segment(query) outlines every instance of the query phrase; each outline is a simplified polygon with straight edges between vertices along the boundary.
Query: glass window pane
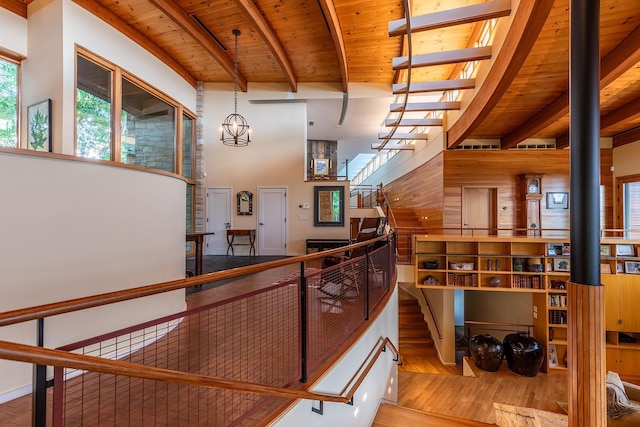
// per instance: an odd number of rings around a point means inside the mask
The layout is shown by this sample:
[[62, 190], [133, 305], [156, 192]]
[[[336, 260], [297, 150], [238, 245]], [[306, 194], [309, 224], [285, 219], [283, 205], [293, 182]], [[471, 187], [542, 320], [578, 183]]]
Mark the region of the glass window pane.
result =
[[110, 160], [111, 154], [111, 71], [81, 56], [77, 56], [76, 123], [77, 132], [76, 151], [76, 156], [106, 160]]
[[121, 157], [122, 162], [171, 172], [175, 172], [175, 108], [147, 91], [128, 80], [122, 78], [122, 124]]
[[194, 160], [195, 135], [194, 126], [196, 121], [187, 115], [183, 115], [182, 149], [182, 175], [187, 178], [192, 179], [194, 178], [193, 170]]
[[624, 184], [623, 185], [623, 190], [624, 228], [628, 230], [635, 230], [635, 232], [629, 232], [625, 233], [625, 237], [633, 239], [640, 239], [640, 182], [629, 182]]
[[17, 95], [18, 85], [18, 65], [12, 62], [0, 58], [0, 146], [17, 148], [17, 105], [18, 99]]

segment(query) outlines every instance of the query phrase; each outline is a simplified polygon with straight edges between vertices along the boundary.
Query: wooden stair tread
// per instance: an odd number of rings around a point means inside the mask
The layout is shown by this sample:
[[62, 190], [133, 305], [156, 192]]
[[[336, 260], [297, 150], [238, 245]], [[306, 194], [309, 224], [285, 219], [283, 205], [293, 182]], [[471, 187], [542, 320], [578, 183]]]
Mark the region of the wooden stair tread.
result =
[[379, 408], [371, 427], [395, 427], [404, 425], [436, 426], [441, 427], [478, 427], [495, 426], [495, 424], [489, 424], [481, 422], [420, 411], [413, 409], [382, 403]]

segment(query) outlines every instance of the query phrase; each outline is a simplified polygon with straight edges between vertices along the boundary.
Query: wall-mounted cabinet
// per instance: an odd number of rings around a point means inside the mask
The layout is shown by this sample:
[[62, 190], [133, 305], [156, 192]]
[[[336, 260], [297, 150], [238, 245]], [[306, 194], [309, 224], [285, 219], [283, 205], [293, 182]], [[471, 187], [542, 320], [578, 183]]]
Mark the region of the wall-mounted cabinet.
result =
[[[567, 286], [570, 279], [571, 261], [571, 249], [569, 243], [560, 239], [528, 238], [524, 237], [502, 238], [496, 237], [432, 236], [415, 238], [415, 281], [418, 288], [456, 289], [511, 292], [528, 292], [532, 294], [533, 312], [533, 336], [547, 348], [547, 360], [541, 369], [545, 372], [566, 370], [568, 314]], [[640, 312], [637, 308], [637, 303], [640, 299], [640, 257], [636, 257], [640, 248], [640, 242], [608, 239], [602, 242], [601, 259], [601, 282], [605, 287], [605, 325], [607, 332], [607, 368], [618, 372], [622, 375], [640, 378]]]

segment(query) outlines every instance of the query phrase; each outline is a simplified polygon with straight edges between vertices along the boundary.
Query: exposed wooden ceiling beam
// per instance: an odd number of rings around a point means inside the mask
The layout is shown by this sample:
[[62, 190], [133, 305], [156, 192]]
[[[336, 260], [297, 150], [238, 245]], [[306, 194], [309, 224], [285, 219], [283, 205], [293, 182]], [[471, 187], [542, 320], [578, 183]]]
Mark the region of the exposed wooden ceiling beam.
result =
[[383, 145], [371, 145], [371, 149], [376, 151], [385, 150], [414, 151], [416, 147], [412, 144], [407, 144], [406, 141], [400, 140], [394, 141], [396, 140], [390, 140]]
[[[483, 47], [477, 47], [441, 52], [413, 55], [411, 63], [412, 68], [417, 68], [422, 67], [473, 61], [490, 59], [492, 50], [490, 45]], [[394, 70], [403, 69], [408, 68], [409, 62], [408, 56], [402, 56], [392, 59], [392, 66]]]
[[[201, 26], [197, 24], [193, 18], [173, 0], [151, 0], [149, 1], [157, 7], [180, 27], [184, 31], [206, 50], [222, 67], [230, 76], [234, 76], [234, 62]], [[240, 72], [238, 72], [237, 81], [238, 79], [238, 88], [243, 91], [247, 91], [247, 78]]]
[[[437, 92], [451, 90], [458, 90], [474, 88], [475, 86], [475, 78], [467, 79], [447, 80], [424, 82], [413, 82], [410, 84], [409, 91], [410, 94], [420, 93]], [[404, 94], [406, 91], [407, 83], [393, 84], [393, 94]]]
[[378, 139], [401, 140], [428, 140], [428, 134], [420, 133], [400, 133], [396, 132], [392, 134], [388, 133], [382, 133], [382, 132], [378, 134]]
[[556, 138], [556, 149], [563, 149], [569, 147], [569, 135], [570, 134], [566, 133]]
[[330, 29], [332, 38], [337, 52], [342, 82], [342, 89], [343, 93], [347, 93], [349, 80], [348, 65], [345, 45], [336, 9], [332, 0], [318, 0], [327, 22]]
[[110, 10], [101, 4], [94, 0], [73, 0], [75, 3], [113, 27], [121, 33], [128, 37], [149, 52], [155, 56], [173, 70], [195, 88], [197, 79], [169, 54], [148, 38]]
[[[638, 27], [601, 61], [601, 65], [600, 88], [605, 87], [630, 68], [640, 61], [640, 27]], [[502, 148], [511, 148], [565, 116], [569, 113], [569, 93], [565, 92], [544, 110], [536, 115], [534, 120], [529, 120], [525, 123], [501, 139]], [[609, 120], [605, 126], [609, 128], [612, 124]]]
[[295, 75], [291, 64], [279, 40], [273, 31], [270, 25], [267, 21], [254, 2], [249, 0], [235, 0], [236, 3], [253, 23], [255, 27], [273, 54], [276, 60], [280, 65], [287, 79], [292, 92], [297, 92], [297, 79]]
[[467, 108], [448, 131], [448, 147], [453, 148], [460, 144], [488, 115], [508, 89], [526, 59], [540, 32], [554, 3], [554, 0], [522, 0], [518, 7], [504, 42], [486, 78]]
[[0, 7], [4, 8], [15, 14], [19, 15], [23, 18], [27, 18], [27, 3], [19, 0], [0, 0]]
[[385, 119], [385, 126], [395, 126], [408, 127], [433, 126], [442, 126], [443, 122], [442, 119], [429, 119], [425, 118], [421, 119], [410, 119], [410, 118], [398, 120], [397, 118]]
[[640, 99], [636, 99], [601, 117], [600, 130], [601, 135], [604, 135], [608, 129], [612, 128], [620, 122], [633, 120], [640, 117]]
[[[511, 11], [511, 0], [495, 0], [495, 1], [432, 13], [411, 18], [412, 33], [470, 23], [497, 18], [509, 15]], [[389, 36], [394, 36], [403, 35], [407, 33], [406, 19], [398, 19], [388, 23]]]
[[[460, 109], [460, 102], [456, 101], [450, 101], [448, 102], [431, 102], [411, 103], [407, 103], [406, 107], [404, 111], [410, 112], [419, 111], [428, 111], [451, 110]], [[403, 110], [403, 103], [392, 103], [390, 109], [391, 112], [399, 112]]]
[[636, 141], [640, 140], [640, 127], [635, 128], [618, 134], [613, 137], [613, 149]]

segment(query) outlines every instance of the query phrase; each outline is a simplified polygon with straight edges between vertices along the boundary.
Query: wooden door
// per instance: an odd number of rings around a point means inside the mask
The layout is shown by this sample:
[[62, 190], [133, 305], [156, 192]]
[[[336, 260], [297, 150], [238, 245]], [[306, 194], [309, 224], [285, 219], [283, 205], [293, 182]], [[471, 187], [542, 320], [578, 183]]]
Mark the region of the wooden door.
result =
[[463, 188], [462, 213], [462, 228], [465, 235], [493, 235], [497, 234], [497, 188], [469, 188]]

